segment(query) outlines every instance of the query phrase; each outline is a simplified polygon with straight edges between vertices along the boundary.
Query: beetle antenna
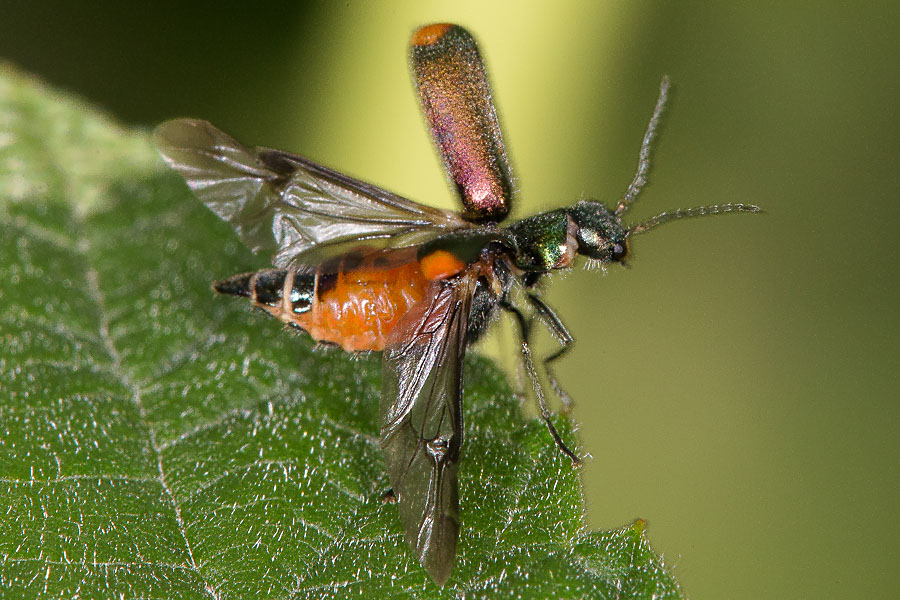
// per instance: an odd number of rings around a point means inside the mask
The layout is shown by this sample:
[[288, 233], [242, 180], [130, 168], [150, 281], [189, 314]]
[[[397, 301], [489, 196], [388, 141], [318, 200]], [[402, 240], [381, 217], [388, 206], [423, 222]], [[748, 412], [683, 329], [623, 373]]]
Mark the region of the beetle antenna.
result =
[[620, 216], [626, 212], [632, 202], [636, 199], [647, 180], [647, 176], [650, 166], [650, 156], [651, 146], [658, 128], [659, 121], [667, 101], [670, 82], [668, 76], [664, 76], [661, 81], [659, 95], [651, 118], [643, 138], [639, 156], [638, 168], [631, 183], [615, 209], [615, 215]]
[[723, 204], [704, 206], [664, 212], [652, 217], [641, 223], [630, 228], [627, 232], [628, 236], [645, 232], [667, 222], [679, 219], [736, 212], [761, 213], [762, 209], [756, 205], [736, 203]]

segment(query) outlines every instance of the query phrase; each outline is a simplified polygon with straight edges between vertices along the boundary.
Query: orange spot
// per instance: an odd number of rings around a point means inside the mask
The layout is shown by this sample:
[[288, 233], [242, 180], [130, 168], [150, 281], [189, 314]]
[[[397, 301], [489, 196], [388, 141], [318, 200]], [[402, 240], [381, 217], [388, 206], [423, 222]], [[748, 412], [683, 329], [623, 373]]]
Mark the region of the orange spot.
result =
[[444, 35], [453, 25], [448, 23], [439, 23], [424, 26], [419, 29], [413, 34], [411, 42], [416, 46], [424, 46], [433, 44], [440, 40]]
[[450, 252], [443, 250], [437, 250], [421, 259], [420, 264], [421, 271], [426, 279], [431, 280], [445, 279], [462, 271], [465, 267], [465, 263]]

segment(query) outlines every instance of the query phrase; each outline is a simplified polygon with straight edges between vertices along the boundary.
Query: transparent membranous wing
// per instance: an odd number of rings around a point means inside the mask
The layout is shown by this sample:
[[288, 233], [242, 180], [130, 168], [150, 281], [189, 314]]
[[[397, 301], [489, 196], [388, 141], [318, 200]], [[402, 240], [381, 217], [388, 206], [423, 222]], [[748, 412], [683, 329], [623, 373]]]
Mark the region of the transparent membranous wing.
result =
[[454, 280], [435, 281], [431, 284], [424, 299], [413, 307], [398, 323], [391, 335], [383, 355], [383, 387], [381, 405], [381, 436], [389, 478], [397, 500], [404, 532], [420, 563], [438, 585], [444, 585], [454, 565], [459, 527], [457, 469], [463, 435], [461, 405], [463, 356], [465, 352], [467, 324], [476, 277], [468, 274]]
[[360, 245], [375, 248], [413, 246], [448, 232], [472, 226], [453, 213], [425, 206], [339, 173], [290, 153], [263, 148], [248, 149], [206, 121], [183, 119], [164, 122], [154, 132], [156, 144], [167, 163], [184, 177], [189, 186], [209, 209], [233, 226], [242, 241], [255, 252], [270, 252], [277, 267], [310, 266]]

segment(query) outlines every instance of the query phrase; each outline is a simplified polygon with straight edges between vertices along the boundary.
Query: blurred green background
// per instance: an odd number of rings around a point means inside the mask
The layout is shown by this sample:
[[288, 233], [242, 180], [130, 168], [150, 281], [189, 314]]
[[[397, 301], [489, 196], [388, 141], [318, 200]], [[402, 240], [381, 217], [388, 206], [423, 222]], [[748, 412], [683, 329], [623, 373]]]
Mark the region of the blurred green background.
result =
[[[545, 293], [580, 341], [557, 371], [576, 401], [584, 451], [594, 456], [584, 469], [588, 524], [593, 528], [613, 529], [639, 516], [649, 520], [650, 536], [692, 598], [894, 598], [900, 581], [900, 445], [897, 435], [900, 406], [900, 110], [900, 9], [895, 2], [591, 2], [513, 3], [408, 1], [372, 3], [154, 3], [150, 9], [124, 3], [5, 2], [0, 27], [0, 56], [111, 111], [122, 122], [147, 127], [173, 116], [202, 116], [246, 143], [286, 148], [431, 205], [455, 206], [421, 119], [406, 68], [406, 43], [414, 27], [431, 21], [456, 21], [474, 32], [486, 59], [517, 180], [519, 217], [589, 196], [614, 203], [630, 181], [661, 76], [668, 73], [676, 86], [656, 151], [651, 183], [630, 216], [637, 221], [667, 209], [719, 202], [759, 202], [768, 214], [685, 221], [634, 239], [631, 268], [556, 277]], [[516, 346], [508, 339], [493, 339], [485, 350], [510, 356]]]

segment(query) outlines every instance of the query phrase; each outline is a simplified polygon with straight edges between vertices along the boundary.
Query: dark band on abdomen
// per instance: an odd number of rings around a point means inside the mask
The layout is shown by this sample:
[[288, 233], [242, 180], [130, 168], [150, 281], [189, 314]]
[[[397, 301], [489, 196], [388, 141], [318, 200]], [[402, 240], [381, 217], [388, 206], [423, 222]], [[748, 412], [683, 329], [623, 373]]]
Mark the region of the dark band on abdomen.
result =
[[214, 290], [219, 293], [250, 298], [256, 304], [276, 308], [280, 307], [283, 303], [286, 285], [290, 283], [289, 299], [291, 311], [298, 314], [308, 311], [312, 306], [315, 281], [314, 275], [307, 273], [294, 273], [292, 278], [288, 276], [288, 271], [281, 269], [267, 269], [256, 272], [239, 274], [226, 279], [215, 282], [213, 286]]

